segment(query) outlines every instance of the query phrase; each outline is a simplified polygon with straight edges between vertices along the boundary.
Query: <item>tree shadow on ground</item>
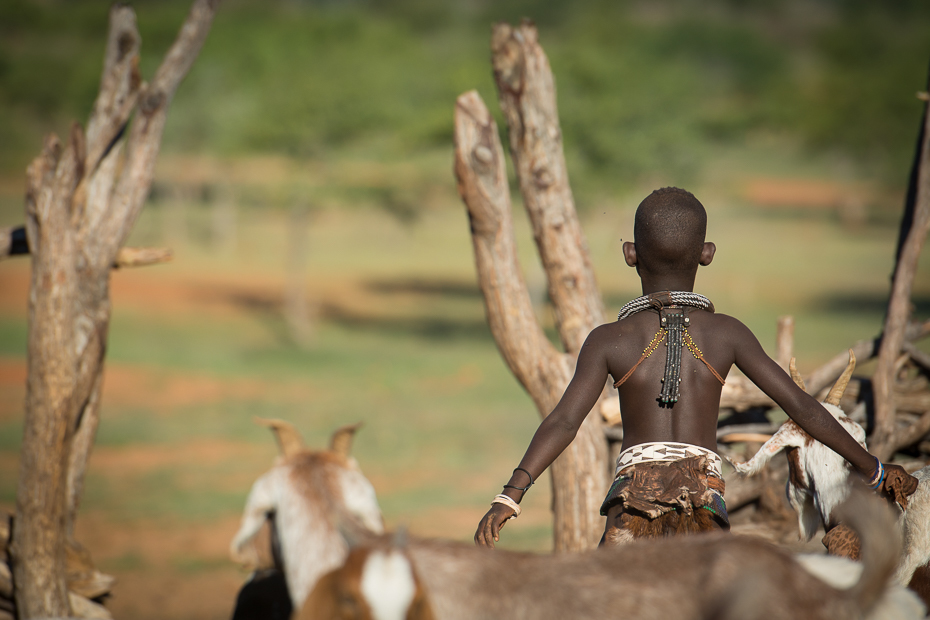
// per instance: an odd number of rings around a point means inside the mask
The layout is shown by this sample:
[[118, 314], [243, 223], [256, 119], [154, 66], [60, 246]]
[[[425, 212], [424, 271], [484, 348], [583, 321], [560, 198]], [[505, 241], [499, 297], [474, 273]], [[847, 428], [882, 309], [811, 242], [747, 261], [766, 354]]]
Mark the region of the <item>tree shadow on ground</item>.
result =
[[[887, 293], [857, 292], [844, 292], [827, 294], [814, 301], [812, 306], [817, 309], [833, 313], [854, 314], [884, 314], [887, 308], [889, 297]], [[930, 314], [930, 295], [920, 294], [912, 296], [911, 300], [915, 309], [913, 313], [917, 316], [925, 316]]]
[[488, 324], [483, 320], [471, 320], [429, 315], [410, 317], [389, 317], [368, 315], [352, 311], [334, 304], [324, 304], [320, 305], [320, 318], [337, 325], [355, 330], [376, 332], [396, 336], [407, 336], [440, 341], [466, 340], [473, 341], [479, 340], [494, 342]]
[[[465, 318], [440, 314], [440, 309], [420, 307], [416, 314], [405, 316], [379, 315], [372, 312], [358, 311], [336, 301], [321, 300], [313, 305], [314, 322], [324, 322], [358, 331], [363, 331], [393, 336], [406, 336], [437, 341], [452, 341], [461, 340], [494, 342], [485, 318]], [[196, 295], [213, 300], [219, 299], [230, 305], [256, 317], [268, 327], [282, 345], [291, 346], [293, 339], [287, 325], [283, 293], [219, 287], [214, 289], [197, 291]], [[363, 285], [367, 290], [386, 296], [411, 294], [442, 298], [458, 303], [468, 300], [480, 301], [481, 293], [476, 285], [453, 280], [404, 279], [400, 280], [371, 280]]]
[[382, 294], [406, 294], [429, 295], [450, 298], [482, 300], [482, 294], [477, 284], [449, 279], [436, 279], [410, 278], [408, 279], [386, 279], [370, 280], [364, 283], [364, 287], [371, 292]]

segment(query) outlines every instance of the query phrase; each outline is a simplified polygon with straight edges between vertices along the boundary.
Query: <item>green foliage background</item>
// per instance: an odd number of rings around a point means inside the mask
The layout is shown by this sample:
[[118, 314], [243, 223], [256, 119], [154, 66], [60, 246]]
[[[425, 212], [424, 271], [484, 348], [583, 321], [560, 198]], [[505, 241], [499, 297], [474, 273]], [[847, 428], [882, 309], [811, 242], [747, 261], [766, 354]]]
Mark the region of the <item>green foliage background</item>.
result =
[[[924, 88], [930, 48], [930, 5], [919, 0], [900, 0], [878, 3], [861, 0], [707, 0], [531, 2], [527, 0], [349, 0], [228, 0], [221, 8], [209, 40], [172, 108], [164, 144], [166, 151], [230, 156], [269, 151], [305, 160], [324, 160], [349, 152], [386, 160], [451, 144], [451, 104], [459, 93], [476, 87], [488, 103], [495, 100], [488, 60], [489, 24], [499, 20], [535, 19], [556, 76], [567, 154], [576, 191], [585, 196], [624, 189], [662, 169], [686, 178], [697, 176], [716, 148], [739, 146], [773, 137], [798, 145], [806, 153], [839, 157], [858, 175], [899, 185], [910, 161], [920, 106], [913, 93]], [[50, 126], [62, 133], [72, 119], [85, 119], [96, 91], [108, 3], [100, 0], [44, 1], [8, 0], [0, 4], [0, 118], [0, 170], [22, 171]], [[135, 3], [143, 40], [143, 73], [149, 76], [189, 6], [187, 0], [142, 0]]]

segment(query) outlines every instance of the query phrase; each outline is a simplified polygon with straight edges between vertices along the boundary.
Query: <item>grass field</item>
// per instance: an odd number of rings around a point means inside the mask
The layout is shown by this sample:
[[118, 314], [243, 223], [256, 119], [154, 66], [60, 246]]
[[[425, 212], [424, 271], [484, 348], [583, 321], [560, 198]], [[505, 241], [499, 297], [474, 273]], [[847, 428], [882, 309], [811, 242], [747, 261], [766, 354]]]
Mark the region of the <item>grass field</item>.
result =
[[[313, 339], [306, 349], [293, 344], [283, 315], [288, 231], [293, 221], [285, 210], [239, 206], [235, 249], [219, 250], [209, 241], [210, 202], [184, 205], [181, 236], [167, 204], [154, 199], [137, 225], [134, 242], [173, 245], [177, 258], [170, 264], [113, 273], [113, 312], [100, 432], [90, 466], [77, 533], [101, 566], [119, 578], [109, 606], [118, 618], [227, 618], [243, 574], [226, 557], [250, 483], [269, 466], [277, 452], [268, 431], [253, 424], [252, 416], [279, 417], [295, 422], [312, 446], [322, 446], [334, 427], [364, 420], [354, 452], [377, 490], [389, 527], [405, 525], [414, 533], [469, 540], [490, 499], [519, 460], [539, 417], [499, 357], [486, 324], [475, 278], [466, 218], [442, 153], [424, 166], [437, 189], [419, 217], [411, 222], [372, 206], [370, 199], [339, 207], [324, 201], [311, 217], [304, 251], [306, 291], [313, 308]], [[777, 316], [796, 316], [796, 348], [801, 369], [810, 369], [858, 339], [874, 336], [880, 329], [897, 230], [888, 214], [852, 226], [815, 200], [794, 209], [763, 207], [764, 197], [745, 199], [748, 176], [721, 160], [726, 175], [708, 178], [707, 187], [694, 189], [710, 211], [709, 238], [719, 244], [715, 263], [699, 272], [697, 289], [711, 297], [720, 311], [741, 317], [771, 350]], [[13, 506], [24, 394], [28, 259], [0, 262], [0, 506]], [[638, 292], [635, 273], [621, 264], [620, 242], [630, 236], [637, 195], [587, 210], [583, 222], [609, 314]], [[548, 480], [544, 480], [527, 496], [525, 514], [505, 531], [505, 547], [544, 550], [551, 548]], [[518, 244], [529, 285], [538, 291], [542, 281], [524, 215], [517, 211]], [[914, 293], [919, 316], [929, 315], [930, 286], [925, 255]], [[21, 220], [16, 194], [5, 195], [0, 225]], [[796, 186], [811, 195], [810, 181], [782, 179], [778, 187]], [[539, 316], [552, 333], [549, 311], [540, 303]]]

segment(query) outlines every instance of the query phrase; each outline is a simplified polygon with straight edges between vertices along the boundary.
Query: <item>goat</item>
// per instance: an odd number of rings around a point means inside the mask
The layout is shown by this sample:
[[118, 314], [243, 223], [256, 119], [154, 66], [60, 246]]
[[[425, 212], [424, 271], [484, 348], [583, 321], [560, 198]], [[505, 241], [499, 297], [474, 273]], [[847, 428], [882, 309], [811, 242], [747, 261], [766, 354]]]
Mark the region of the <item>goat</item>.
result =
[[812, 620], [846, 618], [892, 619], [923, 618], [924, 608], [914, 594], [899, 587], [887, 588], [901, 545], [889, 508], [876, 498], [857, 493], [842, 512], [850, 524], [863, 533], [863, 563], [858, 578], [845, 575], [849, 589], [839, 589], [812, 575], [805, 565], [838, 579], [836, 572], [855, 573], [848, 560], [832, 558], [801, 562], [764, 540], [721, 533], [638, 541], [619, 548], [603, 548], [588, 552], [547, 555], [482, 549], [452, 541], [414, 540], [398, 545], [385, 536], [353, 548], [345, 564], [321, 578], [294, 620], [473, 620], [492, 617], [513, 620], [561, 620], [567, 618], [636, 618], [641, 620], [782, 619]]
[[277, 539], [281, 563], [294, 609], [298, 609], [321, 575], [342, 564], [348, 554], [348, 546], [340, 531], [350, 529], [379, 534], [384, 531], [383, 520], [373, 486], [362, 473], [355, 459], [349, 454], [353, 437], [360, 424], [342, 427], [333, 434], [328, 450], [312, 451], [306, 448], [300, 435], [290, 422], [256, 419], [259, 423], [271, 427], [282, 452], [274, 466], [254, 483], [248, 497], [240, 528], [231, 543], [230, 550], [233, 559], [254, 569], [267, 568], [270, 562], [267, 552], [268, 539], [259, 535], [270, 520]]
[[[747, 463], [733, 465], [738, 472], [751, 475], [760, 471], [769, 459], [783, 449], [787, 449], [790, 475], [785, 489], [789, 500], [798, 515], [801, 536], [809, 541], [821, 523], [828, 532], [822, 541], [830, 552], [857, 559], [856, 541], [843, 526], [837, 527], [836, 508], [850, 490], [850, 466], [842, 457], [814, 439], [790, 419], [772, 436]], [[930, 605], [930, 481], [930, 466], [913, 473], [919, 482], [917, 489], [910, 497], [896, 490], [896, 500], [903, 512], [899, 521], [904, 534], [904, 551], [894, 577], [897, 583], [907, 585], [920, 594], [926, 603]], [[855, 356], [850, 349], [850, 362], [824, 401], [824, 406], [864, 448], [866, 434], [861, 426], [843, 413], [838, 404], [855, 366]], [[793, 379], [802, 389], [806, 388], [792, 358], [789, 368]]]
[[[787, 451], [789, 466], [789, 479], [786, 492], [790, 504], [797, 514], [801, 537], [807, 541], [811, 539], [821, 523], [828, 529], [837, 523], [833, 513], [848, 494], [850, 465], [844, 458], [813, 438], [790, 418], [767, 440], [753, 457], [745, 463], [732, 463], [737, 472], [746, 475], [753, 475], [759, 472], [771, 458], [783, 450]], [[862, 447], [866, 448], [864, 429], [842, 411], [838, 405], [854, 370], [856, 361], [853, 351], [849, 350], [850, 360], [845, 370], [837, 380], [822, 404]], [[801, 389], [806, 389], [792, 357], [789, 366], [791, 376]]]

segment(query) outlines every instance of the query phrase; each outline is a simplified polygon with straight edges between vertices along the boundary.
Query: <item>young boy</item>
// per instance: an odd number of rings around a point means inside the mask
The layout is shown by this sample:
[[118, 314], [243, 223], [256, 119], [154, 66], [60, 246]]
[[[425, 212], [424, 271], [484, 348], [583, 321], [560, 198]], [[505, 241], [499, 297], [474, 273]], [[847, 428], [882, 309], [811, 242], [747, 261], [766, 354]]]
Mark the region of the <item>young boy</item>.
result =
[[717, 247], [705, 241], [706, 213], [700, 202], [688, 191], [672, 187], [655, 190], [636, 209], [633, 241], [622, 244], [625, 262], [636, 269], [641, 280], [643, 296], [623, 306], [617, 321], [597, 327], [589, 334], [579, 354], [575, 374], [554, 410], [542, 421], [517, 469], [480, 523], [474, 538], [479, 546], [493, 547], [505, 520], [515, 515], [524, 493], [575, 437], [577, 430], [599, 396], [609, 374], [618, 390], [623, 419], [624, 438], [615, 479], [600, 511], [608, 518], [601, 545], [618, 545], [638, 537], [728, 528], [716, 434], [721, 388], [730, 369], [734, 364], [808, 433], [844, 457], [876, 490], [881, 490], [885, 470], [908, 476], [898, 465], [884, 465], [862, 448], [814, 398], [795, 385], [786, 372], [767, 356], [750, 330], [735, 318], [717, 313], [708, 298], [692, 293], [698, 265], [710, 265]]

